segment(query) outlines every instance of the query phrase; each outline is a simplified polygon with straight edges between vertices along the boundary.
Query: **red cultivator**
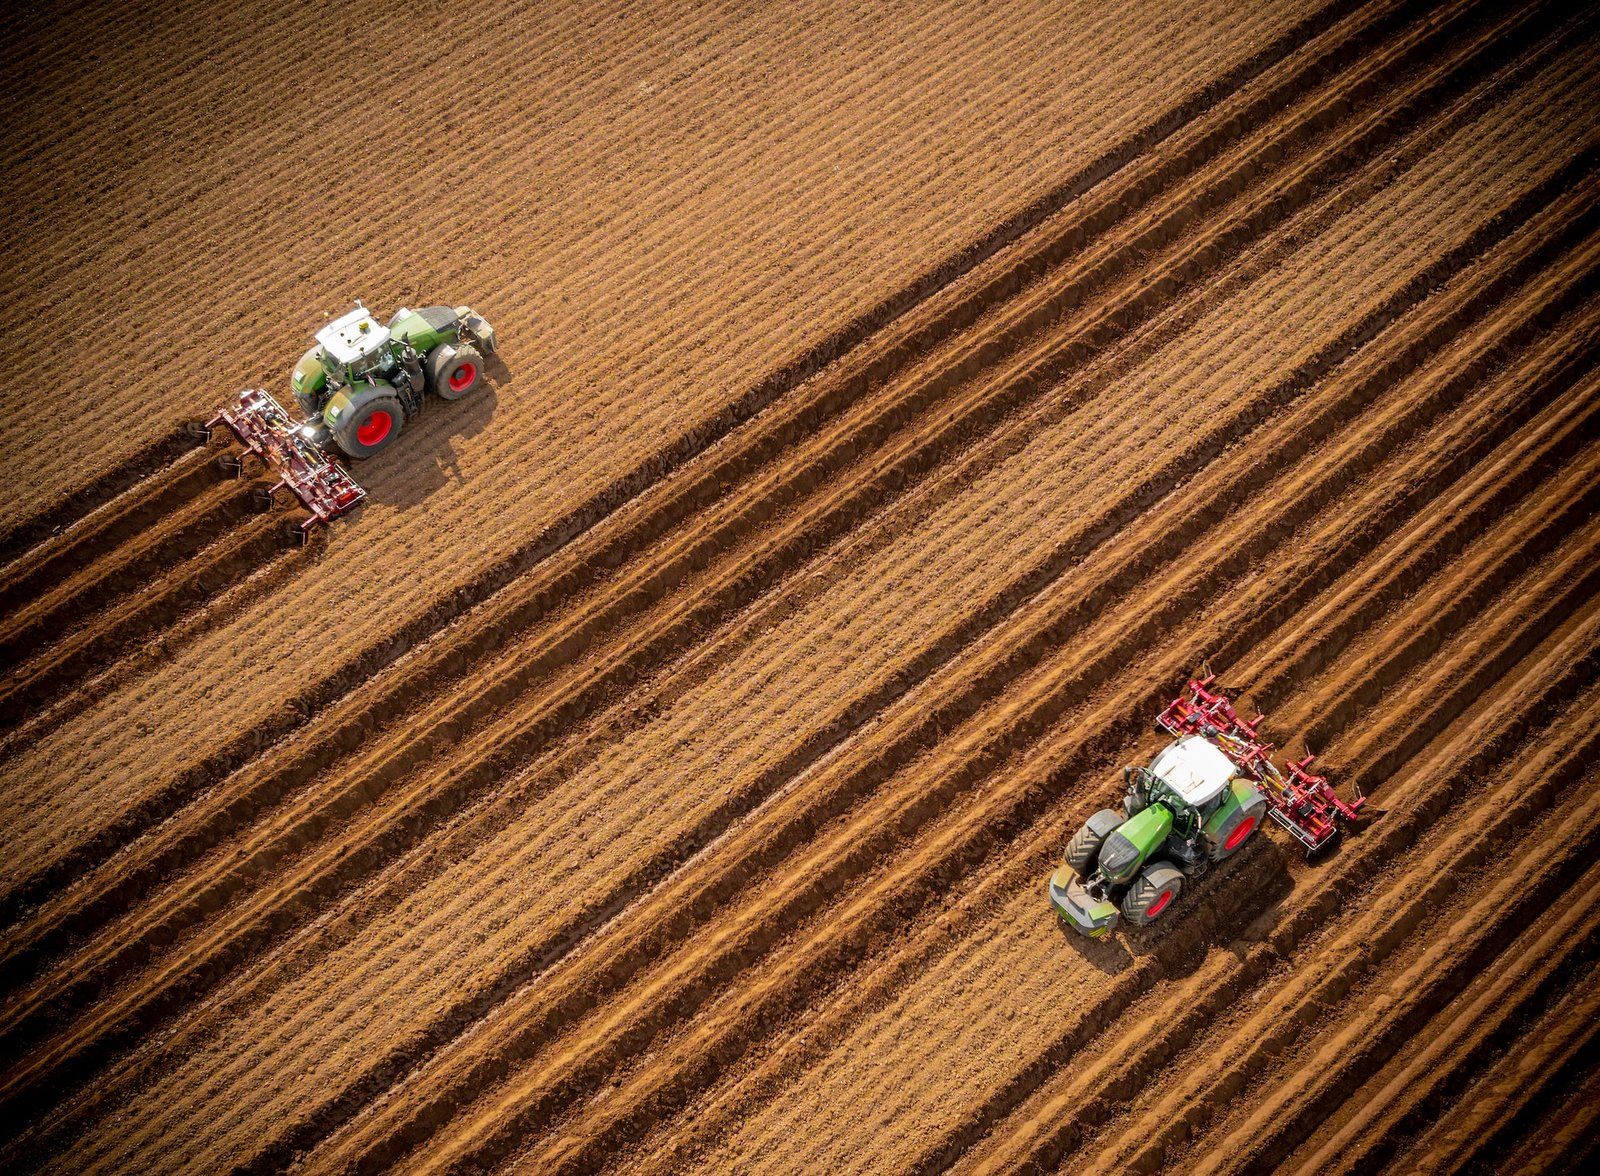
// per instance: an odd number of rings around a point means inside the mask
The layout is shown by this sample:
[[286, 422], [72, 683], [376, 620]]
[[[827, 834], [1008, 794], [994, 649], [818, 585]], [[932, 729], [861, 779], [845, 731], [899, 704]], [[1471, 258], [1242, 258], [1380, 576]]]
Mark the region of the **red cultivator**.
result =
[[269, 497], [281, 489], [289, 489], [313, 515], [299, 526], [302, 535], [319, 523], [325, 523], [353, 509], [365, 496], [365, 491], [315, 442], [301, 435], [285, 409], [264, 389], [242, 391], [235, 407], [224, 407], [205, 425], [208, 430], [225, 423], [250, 452], [258, 454], [278, 479], [266, 492]]
[[1269, 814], [1312, 853], [1326, 846], [1338, 833], [1338, 820], [1355, 820], [1365, 800], [1359, 793], [1351, 804], [1340, 799], [1326, 779], [1308, 771], [1315, 757], [1309, 753], [1298, 761], [1285, 761], [1282, 771], [1270, 761], [1274, 744], [1261, 742], [1257, 728], [1266, 716], [1259, 714], [1247, 721], [1240, 717], [1231, 701], [1223, 692], [1210, 690], [1215, 675], [1189, 680], [1185, 694], [1173, 700], [1157, 718], [1157, 725], [1173, 735], [1198, 734], [1218, 744], [1234, 762], [1260, 782], [1270, 801]]

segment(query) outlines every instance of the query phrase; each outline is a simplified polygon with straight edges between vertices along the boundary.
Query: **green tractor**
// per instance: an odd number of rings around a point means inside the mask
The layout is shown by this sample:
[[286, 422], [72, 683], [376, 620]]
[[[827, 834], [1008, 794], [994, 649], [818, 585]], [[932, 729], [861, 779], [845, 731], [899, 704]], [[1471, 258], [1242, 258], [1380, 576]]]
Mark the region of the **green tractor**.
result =
[[1060, 918], [1090, 937], [1104, 937], [1124, 918], [1136, 926], [1148, 925], [1163, 914], [1180, 893], [1186, 880], [1236, 852], [1260, 825], [1269, 802], [1255, 781], [1246, 778], [1222, 750], [1198, 734], [1175, 740], [1147, 767], [1125, 768], [1127, 788], [1121, 811], [1108, 809], [1097, 812], [1070, 838], [1063, 866], [1050, 878], [1050, 898]]
[[404, 423], [421, 410], [428, 391], [446, 400], [459, 400], [471, 394], [482, 383], [484, 359], [494, 351], [494, 331], [484, 319], [466, 307], [431, 306], [415, 310], [401, 308], [383, 325], [358, 302], [355, 310], [328, 323], [316, 335], [316, 344], [302, 356], [291, 377], [292, 391], [305, 418], [300, 433], [318, 447], [331, 443], [349, 458], [368, 458], [394, 442]]
[[[370, 457], [394, 442], [406, 421], [421, 411], [427, 392], [452, 401], [468, 396], [482, 383], [484, 359], [495, 351], [495, 330], [470, 308], [435, 306], [399, 311], [382, 325], [357, 301], [355, 310], [326, 324], [292, 372], [291, 387], [304, 419], [298, 420], [265, 388], [247, 388], [203, 423], [194, 422], [190, 430], [202, 443], [224, 424], [277, 479], [257, 492], [263, 510], [271, 508], [275, 492], [288, 488], [311, 514], [294, 532], [302, 543], [312, 528], [354, 510], [367, 493], [335, 458], [336, 452], [355, 459]], [[245, 456], [226, 452], [217, 461], [226, 474], [242, 476]]]
[[1157, 729], [1176, 736], [1147, 767], [1125, 768], [1126, 793], [1120, 810], [1104, 809], [1094, 814], [1070, 839], [1062, 865], [1048, 880], [1050, 905], [1063, 922], [1092, 938], [1105, 937], [1123, 920], [1144, 927], [1163, 915], [1182, 891], [1185, 882], [1240, 850], [1269, 815], [1312, 856], [1330, 845], [1344, 824], [1359, 819], [1366, 798], [1342, 801], [1324, 776], [1312, 774], [1313, 753], [1277, 766], [1257, 731], [1265, 716], [1244, 720], [1210, 674], [1189, 680], [1185, 693], [1172, 701], [1155, 720]]

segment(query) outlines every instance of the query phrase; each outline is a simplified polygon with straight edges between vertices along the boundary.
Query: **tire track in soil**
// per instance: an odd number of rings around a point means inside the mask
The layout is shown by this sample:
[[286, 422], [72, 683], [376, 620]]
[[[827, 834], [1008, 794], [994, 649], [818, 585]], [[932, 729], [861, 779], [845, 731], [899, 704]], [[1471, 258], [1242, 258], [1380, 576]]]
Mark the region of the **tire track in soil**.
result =
[[[626, 1096], [607, 1099], [604, 1110], [619, 1107], [633, 1108], [642, 1104], [648, 1105], [651, 1100], [625, 1089], [614, 1094]], [[605, 1126], [593, 1129], [589, 1134], [591, 1139], [603, 1139], [608, 1147], [617, 1139], [618, 1128], [615, 1122], [609, 1122]], [[948, 862], [933, 868], [926, 863], [921, 863], [920, 872], [937, 872], [948, 876]], [[687, 1048], [691, 1056], [700, 1057], [706, 1042], [696, 1040]], [[832, 855], [819, 851], [816, 856], [822, 862], [836, 860], [845, 850], [840, 848]], [[804, 869], [785, 870], [785, 877], [808, 877], [808, 871]], [[557, 1154], [550, 1154], [538, 1162], [542, 1164], [557, 1164]], [[854, 844], [865, 835], [858, 831], [843, 843]], [[768, 1008], [765, 1023], [770, 1025], [778, 1013]], [[570, 1136], [574, 1130], [570, 1124], [559, 1128], [564, 1136]], [[591, 1158], [577, 1162], [576, 1166], [586, 1168], [596, 1161]], [[874, 822], [879, 825], [890, 822], [893, 817], [885, 816]], [[903, 817], [899, 823], [901, 833], [907, 832]], [[1218, 543], [1211, 546], [1226, 550], [1228, 545]], [[665, 1001], [648, 1003], [674, 1003], [669, 999]], [[787, 973], [792, 972], [792, 967], [783, 970]], [[793, 920], [788, 920], [785, 925], [792, 925]]]
[[[893, 339], [882, 355], [868, 358], [863, 368], [842, 381], [811, 411], [795, 414], [764, 440], [768, 447], [804, 436], [834, 414], [961, 325], [969, 324], [991, 302], [1011, 292], [1053, 256], [1057, 262], [1082, 240], [1083, 225], [1058, 227], [1045, 249], [990, 278], [984, 288], [928, 323], [916, 324], [912, 336]], [[741, 479], [752, 480], [756, 471], [749, 462], [726, 462], [709, 477], [700, 478], [688, 503], [680, 499], [639, 533], [623, 533], [620, 541], [600, 550], [574, 551], [556, 577], [554, 589], [531, 585], [529, 605], [511, 614], [487, 619], [479, 631], [476, 650], [446, 653], [453, 660], [481, 656], [505, 628], [525, 626], [593, 584], [595, 576], [684, 521], [690, 511]], [[183, 799], [216, 782], [232, 760], [228, 757], [208, 768], [186, 774], [167, 789], [168, 793], [110, 834], [96, 840], [91, 857], [78, 853], [59, 872], [75, 876], [175, 810]], [[362, 738], [370, 737], [377, 715], [404, 713], [393, 694], [415, 694], [414, 675], [341, 726], [338, 735], [353, 740], [352, 721], [363, 726]], [[1199, 146], [1188, 144], [1178, 176], [1203, 162], [1222, 132], [1213, 130]], [[1096, 215], [1109, 229], [1129, 214], [1116, 195], [1100, 202]], [[327, 755], [309, 764], [302, 758], [279, 775], [296, 780], [327, 767]], [[1223, 129], [1235, 138], [1264, 115], [1261, 101], [1239, 116], [1240, 128], [1225, 124]], [[1168, 177], [1139, 177], [1139, 186], [1122, 199], [1149, 199], [1152, 187]], [[1308, 76], [1304, 70], [1274, 88], [1272, 101], [1287, 101], [1296, 91], [1293, 81]], [[22, 886], [22, 897], [10, 904], [13, 909], [44, 896], [48, 887], [39, 884]], [[1336, 45], [1333, 53], [1343, 62], [1356, 56], [1367, 35], [1360, 30], [1356, 46]], [[976, 256], [984, 257], [1004, 243], [999, 240], [981, 242]], [[1079, 176], [1070, 190], [1088, 187], [1096, 175]], [[769, 459], [782, 450], [770, 448], [751, 456], [755, 460]], [[1002, 236], [1022, 231], [1032, 219], [1032, 214]], [[269, 802], [284, 791], [281, 784], [268, 789]], [[295, 710], [308, 713], [317, 709], [302, 702]], [[1119, 156], [1106, 165], [1124, 166], [1127, 161]], [[1321, 59], [1311, 71], [1329, 68]]]
[[[275, 717], [272, 737], [285, 735], [415, 645], [438, 632], [464, 612], [708, 448], [766, 406], [778, 400], [810, 376], [1017, 239], [1077, 197], [1162, 142], [1340, 19], [1353, 5], [1335, 3], [1250, 54], [1235, 67], [961, 251], [946, 258], [749, 391], [744, 397], [678, 440], [643, 465], [602, 492], [405, 627], [397, 639], [365, 650], [342, 673], [306, 693], [288, 713]], [[214, 779], [248, 759], [262, 741], [247, 737], [198, 774]], [[58, 513], [14, 529], [35, 537], [61, 525], [70, 517]], [[122, 476], [116, 488], [123, 489], [131, 480]]]
[[[1538, 422], [1528, 426], [1529, 443], [1519, 447], [1515, 437], [1494, 443], [1493, 452], [1512, 451], [1505, 460], [1474, 471], [1475, 453], [1460, 453], [1448, 435], [1441, 444], [1443, 452], [1454, 452], [1460, 461], [1446, 464], [1441, 472], [1420, 482], [1423, 488], [1441, 476], [1448, 480], [1468, 470], [1474, 470], [1466, 485], [1471, 490], [1476, 479], [1482, 478], [1485, 484], [1463, 501], [1445, 496], [1445, 517], [1470, 517], [1483, 521], [1500, 517], [1532, 489], [1519, 475], [1518, 458], [1527, 458], [1527, 467], [1545, 472], [1557, 468], [1587, 435], [1587, 421], [1593, 417], [1595, 397], [1591, 388], [1584, 399], [1591, 405], [1587, 414], [1571, 412], [1572, 393], [1564, 398], [1552, 396], [1544, 382], [1526, 369], [1511, 368], [1502, 382], [1510, 387], [1527, 389], [1527, 398], [1536, 405], [1551, 397]], [[1433, 573], [1453, 551], [1450, 536], [1440, 543], [1428, 543], [1426, 528], [1421, 541], [1413, 534], [1402, 542], [1422, 548], [1420, 555], [1390, 558], [1386, 563], [1397, 559], [1407, 576], [1391, 576], [1385, 593], [1376, 597], [1379, 607], [1389, 607]], [[868, 986], [851, 1002], [865, 1008], [888, 1002], [901, 985], [893, 979]], [[1492, 402], [1468, 410], [1464, 405], [1454, 410], [1458, 418], [1503, 420], [1515, 415]], [[753, 1113], [749, 1097], [734, 1097], [729, 1105], [719, 1108], [717, 1118], [721, 1123], [738, 1122]], [[759, 1068], [751, 1082], [765, 1099], [779, 1089], [779, 1079]], [[1413, 492], [1403, 497], [1403, 518], [1412, 517], [1431, 501], [1430, 494]], [[828, 1041], [836, 1041], [842, 1016], [836, 1003], [827, 1016], [833, 1024]], [[1372, 588], [1358, 581], [1356, 590], [1369, 605], [1375, 600]], [[1562, 337], [1556, 336], [1547, 349], [1566, 359]], [[1053, 855], [1046, 850], [1024, 855], [1028, 864]], [[704, 1108], [695, 1118], [696, 1134], [705, 1129]], [[908, 964], [907, 978], [922, 973], [921, 965]], [[1068, 828], [1084, 814], [1069, 814], [1062, 820]], [[1018, 885], [1027, 886], [1036, 881], [1027, 872]], [[1325, 566], [1330, 566], [1338, 557], [1325, 551]], [[1371, 553], [1371, 546], [1363, 546], [1356, 554]], [[1369, 538], [1369, 543], [1379, 543], [1382, 534]], [[1386, 512], [1376, 510], [1373, 517], [1382, 518]], [[1324, 551], [1323, 545], [1313, 545], [1313, 550]], [[1293, 435], [1303, 432], [1290, 426]], [[1339, 532], [1341, 542], [1349, 539]], [[1468, 363], [1468, 370], [1480, 365]]]
[[[1477, 973], [1525, 928], [1539, 904], [1581, 874], [1586, 864], [1574, 856], [1552, 863], [1536, 836], [1524, 840], [1535, 849], [1514, 862], [1475, 903], [1474, 930], [1415, 943], [1413, 938], [1436, 911], [1517, 832], [1542, 821], [1565, 819], [1557, 803], [1584, 783], [1588, 767], [1548, 736], [1541, 752], [1507, 771], [1494, 788], [1468, 786], [1439, 820], [1459, 826], [1432, 849], [1422, 837], [1412, 849], [1422, 855], [1403, 869], [1363, 853], [1361, 872], [1366, 883], [1388, 883], [1375, 901], [1342, 907], [1337, 920], [1317, 929], [1303, 954], [1292, 954], [1298, 944], [1272, 939], [1250, 949], [1243, 960], [1231, 954], [1167, 992], [1147, 1015], [1171, 1029], [1161, 1035], [1165, 1051], [1129, 1040], [1109, 1047], [1105, 1057], [1129, 1076], [1114, 1081], [1127, 1107], [1165, 1073], [1175, 1076], [1169, 1090], [1189, 1111], [1156, 1124], [1148, 1112], [1108, 1124], [1096, 1135], [1105, 1148], [1086, 1157], [1030, 1154], [1035, 1162], [1086, 1164], [1093, 1170], [1154, 1171], [1175, 1160], [1170, 1151], [1229, 1107], [1306, 1036], [1351, 1009], [1380, 1028], [1392, 1048], [1420, 1028], [1419, 1020]], [[1335, 1024], [1321, 1039], [1329, 1042], [1298, 1072], [1261, 1090], [1250, 1111], [1257, 1130], [1235, 1155], [1252, 1155], [1278, 1126], [1265, 1113], [1301, 1084], [1321, 1087], [1371, 1073], [1384, 1063], [1372, 1052], [1383, 1044], [1367, 1042]], [[1202, 1032], [1253, 991], [1266, 995], [1271, 1001], [1247, 1009], [1243, 1020], [1220, 1031], [1220, 1040]], [[1384, 986], [1405, 996], [1363, 1005], [1359, 987], [1368, 977], [1382, 977]], [[1567, 714], [1585, 718], [1596, 712], [1592, 689]], [[1485, 820], [1448, 816], [1463, 805], [1493, 816]], [[1323, 1119], [1314, 1109], [1298, 1121], [1309, 1131]], [[1325, 1094], [1316, 1106], [1331, 1114], [1337, 1095]], [[1070, 1104], [1064, 1094], [1051, 1102], [1062, 1114]], [[1584, 632], [1592, 661], [1595, 625]], [[1409, 952], [1421, 947], [1424, 954], [1407, 962]], [[1078, 1098], [1092, 1097], [1075, 1082]], [[1272, 980], [1290, 967], [1292, 978]], [[1392, 954], [1399, 973], [1386, 968]]]
[[[1110, 991], [1097, 981], [1092, 1006], [1068, 1021], [1043, 1054], [968, 1119], [935, 1135], [920, 1163], [906, 1163], [909, 1170], [927, 1171], [946, 1166], [972, 1146], [1002, 1113], [1014, 1110], [1020, 1097], [1074, 1060], [1073, 1073], [1081, 1072], [1083, 1053], [1106, 1026], [1114, 1023], [1163, 976], [1188, 972], [1174, 967], [1200, 944], [1209, 943], [1220, 928], [1246, 925], [1273, 897], [1272, 879], [1282, 875], [1278, 855], [1261, 855], [1224, 867], [1227, 883], [1207, 883], [1207, 905], [1187, 913], [1188, 920], [1154, 942], [1150, 955], [1120, 974]], [[1544, 685], [1525, 696], [1513, 694], [1515, 705], [1491, 709], [1490, 716], [1503, 730], [1494, 740], [1520, 738], [1533, 718], [1592, 685], [1596, 657], [1592, 624], [1587, 635], [1588, 646], [1575, 650], [1570, 640], [1541, 662]], [[1095, 1122], [1132, 1089], [1108, 1079], [1090, 1082], [1072, 1105], [1072, 1118], [1045, 1110], [1026, 1116], [1033, 1123], [1064, 1124], [1069, 1137], [1079, 1130], [1078, 1124]], [[1374, 826], [1363, 835], [1380, 841], [1362, 859], [1372, 871], [1417, 836], [1416, 820], [1432, 821], [1439, 809], [1417, 815], [1415, 809], [1391, 810], [1383, 826]], [[1342, 885], [1313, 893], [1278, 935], [1304, 936], [1321, 927], [1350, 891]], [[1038, 839], [1040, 852], [1027, 858], [1035, 867], [1031, 879], [1013, 863], [1009, 888], [1036, 902], [1038, 859], [1047, 853], [1043, 844], [1059, 844], [1060, 822], [1052, 822]], [[1442, 772], [1431, 778], [1451, 778], [1458, 792], [1499, 761], [1492, 747], [1474, 751], [1455, 776]], [[1239, 913], [1240, 895], [1251, 895], [1257, 909]], [[1020, 1153], [1014, 1143], [996, 1149], [1002, 1158]], [[1113, 1049], [1107, 1053], [1107, 1065], [1117, 1065], [1123, 1057]], [[974, 927], [966, 934], [981, 935], [984, 928]], [[1050, 762], [1072, 762], [1054, 755]], [[767, 1096], [782, 1097], [781, 1089]]]
[[[684, 900], [678, 899], [668, 904], [668, 909], [679, 909], [685, 905]], [[631, 967], [628, 966], [618, 967], [617, 971], [624, 973], [631, 971]], [[591, 997], [594, 993], [592, 986], [586, 986], [586, 991]], [[742, 880], [747, 886], [751, 880], [747, 878]], [[630, 961], [630, 965], [637, 966], [638, 961]]]
[[1377, 1171], [1391, 1164], [1408, 1139], [1461, 1099], [1467, 1086], [1486, 1066], [1509, 1049], [1526, 1048], [1533, 1027], [1572, 978], [1592, 971], [1600, 949], [1600, 929], [1595, 920], [1600, 877], [1594, 868], [1575, 889], [1581, 895], [1565, 907], [1552, 905], [1529, 931], [1520, 936], [1431, 1020], [1427, 1035], [1414, 1035], [1403, 1056], [1375, 1074], [1357, 1091], [1343, 1099], [1335, 1115], [1324, 1119], [1316, 1137], [1286, 1162], [1299, 1170], [1323, 1172]]
[[[1587, 1073], [1576, 1073], [1571, 1076], [1570, 1092], [1564, 1098], [1556, 1097], [1537, 1130], [1530, 1131], [1527, 1138], [1494, 1167], [1494, 1171], [1511, 1176], [1535, 1172], [1563, 1173], [1572, 1176], [1593, 1171], [1596, 1159], [1600, 1159], [1600, 1069], [1593, 1065], [1594, 1052], [1591, 1046]], [[1529, 1032], [1530, 1049], [1539, 1049], [1548, 1036], [1571, 1030], [1576, 1023], [1567, 1016], [1552, 1016]]]

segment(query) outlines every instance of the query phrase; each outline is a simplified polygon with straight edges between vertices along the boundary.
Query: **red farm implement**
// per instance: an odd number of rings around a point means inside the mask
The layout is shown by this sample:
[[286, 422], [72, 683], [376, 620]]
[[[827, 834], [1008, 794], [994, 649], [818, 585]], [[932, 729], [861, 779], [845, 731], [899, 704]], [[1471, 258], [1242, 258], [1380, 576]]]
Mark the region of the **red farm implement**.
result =
[[1355, 820], [1366, 799], [1358, 793], [1353, 802], [1342, 801], [1324, 776], [1311, 774], [1310, 767], [1316, 756], [1309, 753], [1299, 760], [1286, 760], [1281, 770], [1270, 760], [1274, 744], [1263, 742], [1258, 732], [1264, 714], [1245, 721], [1222, 689], [1213, 689], [1214, 675], [1189, 680], [1185, 691], [1161, 712], [1157, 726], [1175, 736], [1200, 735], [1217, 744], [1240, 767], [1257, 779], [1269, 800], [1269, 814], [1304, 846], [1308, 855], [1325, 847], [1338, 834], [1340, 821]]
[[251, 453], [258, 455], [277, 479], [265, 492], [268, 501], [279, 490], [288, 489], [312, 515], [297, 528], [301, 538], [319, 523], [326, 523], [354, 508], [365, 496], [365, 490], [313, 440], [305, 436], [282, 406], [264, 389], [242, 391], [236, 405], [222, 408], [205, 426], [208, 431], [224, 423]]

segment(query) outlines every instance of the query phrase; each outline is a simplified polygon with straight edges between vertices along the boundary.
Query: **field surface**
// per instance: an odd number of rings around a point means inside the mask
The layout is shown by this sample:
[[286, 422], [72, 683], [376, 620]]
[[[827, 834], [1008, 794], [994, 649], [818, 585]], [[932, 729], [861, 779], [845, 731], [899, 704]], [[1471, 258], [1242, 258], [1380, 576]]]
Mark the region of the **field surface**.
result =
[[[244, 2], [35, 10], [0, 40], [9, 101], [5, 295], [48, 360], [0, 385], [0, 448], [14, 488], [0, 512], [0, 1165], [25, 1171], [1024, 1172], [1583, 1172], [1600, 1154], [1600, 381], [1600, 14], [1563, 3], [1072, 3], [412, 5], [400, 19]], [[1043, 885], [1078, 823], [1121, 798], [1120, 767], [1160, 750], [1149, 720], [1201, 663], [1242, 688], [1285, 753], [1306, 752], [1371, 815], [1310, 863], [1275, 826], [1187, 888], [1156, 926], [1090, 942], [1055, 921]], [[299, 548], [216, 461], [183, 427], [248, 383], [279, 389], [311, 332], [358, 295], [373, 307], [471, 302], [501, 342], [483, 391], [427, 407], [392, 448], [355, 468], [370, 501]], [[42, 410], [45, 370], [77, 412]]]

